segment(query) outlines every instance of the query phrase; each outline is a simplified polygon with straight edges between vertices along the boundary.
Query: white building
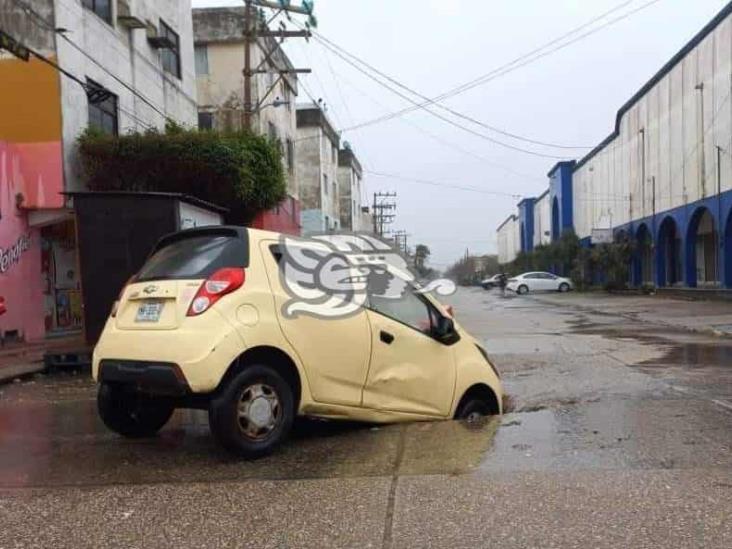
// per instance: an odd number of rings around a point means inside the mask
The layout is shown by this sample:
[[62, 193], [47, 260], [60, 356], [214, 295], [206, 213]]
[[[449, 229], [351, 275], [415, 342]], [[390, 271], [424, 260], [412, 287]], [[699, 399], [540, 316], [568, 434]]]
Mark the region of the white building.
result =
[[[576, 162], [560, 162], [549, 173], [549, 189], [539, 199], [526, 199], [518, 206], [521, 224], [533, 225], [533, 242], [519, 240], [517, 250], [530, 251], [533, 245], [545, 243], [548, 230], [551, 242], [558, 239], [565, 230], [573, 230], [586, 248], [593, 245], [592, 236], [610, 232], [613, 239], [633, 241], [635, 250], [628, 272], [629, 283], [636, 285], [651, 283], [658, 286], [719, 287], [732, 288], [732, 6], [731, 2], [621, 107], [617, 114], [613, 132], [588, 155]], [[499, 241], [509, 242], [505, 224], [498, 229]], [[603, 273], [594, 273], [602, 280]]]
[[193, 51], [191, 0], [84, 0], [80, 1], [54, 0], [55, 27], [67, 29], [56, 41], [59, 64], [66, 70], [89, 83], [95, 83], [112, 94], [104, 101], [96, 104], [88, 100], [87, 92], [77, 83], [67, 78], [61, 78], [61, 92], [64, 152], [64, 168], [68, 190], [81, 189], [81, 177], [76, 153], [75, 140], [84, 129], [91, 125], [107, 133], [121, 134], [153, 128], [164, 129], [166, 118], [187, 127], [197, 127], [197, 106]]
[[301, 222], [303, 235], [340, 229], [340, 192], [338, 182], [339, 137], [325, 112], [318, 105], [303, 105], [297, 107], [297, 121], [296, 158], [301, 204]]
[[520, 249], [519, 223], [517, 215], [511, 215], [497, 228], [497, 239], [498, 259], [499, 265], [504, 265], [513, 261], [516, 257]]
[[344, 143], [344, 148], [338, 152], [338, 174], [340, 222], [341, 229], [349, 231], [374, 231], [370, 225], [364, 228], [365, 224], [373, 220], [363, 212], [362, 202], [363, 180], [363, 170], [358, 159], [348, 143]]

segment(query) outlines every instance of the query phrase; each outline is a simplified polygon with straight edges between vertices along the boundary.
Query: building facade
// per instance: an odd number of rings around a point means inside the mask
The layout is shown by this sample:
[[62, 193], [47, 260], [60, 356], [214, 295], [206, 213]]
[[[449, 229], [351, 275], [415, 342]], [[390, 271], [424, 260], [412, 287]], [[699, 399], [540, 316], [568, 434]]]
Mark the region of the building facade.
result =
[[[628, 280], [635, 285], [732, 288], [732, 6], [731, 2], [632, 97], [618, 112], [613, 132], [589, 154], [575, 163], [560, 163], [551, 171], [548, 191], [551, 239], [556, 240], [564, 230], [574, 230], [583, 246], [593, 246], [593, 234], [598, 238], [604, 231], [617, 240], [628, 240], [634, 244], [634, 256], [628, 272]], [[546, 206], [538, 212], [534, 206], [534, 225], [545, 223]], [[542, 231], [535, 231], [534, 244], [541, 241]], [[527, 249], [520, 242], [515, 251]]]
[[517, 215], [511, 215], [497, 228], [497, 240], [498, 258], [499, 264], [504, 265], [510, 263], [515, 260], [517, 255], [520, 250], [520, 224]]
[[340, 201], [340, 193], [338, 180], [339, 160], [339, 137], [325, 112], [318, 105], [303, 105], [297, 107], [297, 135], [295, 153], [299, 182], [301, 209], [301, 223], [303, 234], [308, 234], [339, 230], [341, 226]]
[[0, 51], [0, 199], [0, 294], [6, 301], [7, 313], [0, 317], [0, 331], [9, 336], [32, 341], [53, 334], [75, 333], [81, 329], [81, 291], [73, 210], [62, 192], [84, 189], [83, 177], [78, 160], [77, 138], [88, 127], [110, 134], [164, 127], [166, 119], [194, 127], [197, 118], [190, 2], [173, 0], [138, 0], [134, 1], [0, 0], [0, 30], [16, 42], [14, 52]]
[[364, 220], [364, 214], [362, 206], [363, 172], [361, 165], [348, 143], [344, 143], [344, 148], [338, 152], [338, 170], [337, 174], [339, 193], [340, 226], [342, 230], [351, 231], [373, 230], [370, 226], [364, 230], [364, 224], [369, 220]]
[[[244, 75], [245, 59], [245, 7], [193, 9], [196, 77], [199, 106], [199, 128], [225, 131], [242, 131], [245, 127]], [[295, 144], [297, 129], [295, 104], [298, 93], [298, 81], [295, 73], [280, 73], [293, 70], [292, 63], [274, 38], [262, 37], [250, 44], [251, 67], [261, 70], [251, 78], [253, 111], [251, 118], [251, 127], [255, 133], [267, 136], [278, 143], [282, 152], [287, 184], [288, 198], [276, 208], [258, 215], [253, 222], [253, 227], [300, 234], [300, 209]]]

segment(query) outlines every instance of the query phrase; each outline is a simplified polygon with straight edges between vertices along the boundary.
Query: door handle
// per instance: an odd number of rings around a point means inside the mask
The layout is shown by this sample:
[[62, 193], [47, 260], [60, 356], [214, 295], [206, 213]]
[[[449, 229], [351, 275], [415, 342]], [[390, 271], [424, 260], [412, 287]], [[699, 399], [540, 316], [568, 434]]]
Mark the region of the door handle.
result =
[[382, 330], [380, 332], [380, 340], [385, 343], [387, 344], [391, 344], [394, 340], [394, 336], [391, 334]]

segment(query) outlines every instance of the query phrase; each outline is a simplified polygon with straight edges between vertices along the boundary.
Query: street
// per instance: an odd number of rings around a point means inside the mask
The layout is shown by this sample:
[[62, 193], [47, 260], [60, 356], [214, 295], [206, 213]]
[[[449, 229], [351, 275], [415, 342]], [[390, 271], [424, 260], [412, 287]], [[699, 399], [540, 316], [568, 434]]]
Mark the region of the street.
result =
[[291, 440], [275, 455], [249, 463], [229, 458], [210, 437], [205, 413], [180, 410], [158, 438], [141, 441], [125, 440], [106, 430], [96, 416], [95, 388], [86, 375], [55, 374], [0, 386], [0, 547], [495, 547], [732, 547], [732, 340], [694, 326], [687, 310], [721, 319], [729, 305], [634, 297], [584, 297], [579, 294], [499, 297], [499, 293], [464, 287], [450, 299], [459, 321], [482, 341], [502, 373], [511, 409], [502, 417], [477, 425], [448, 422], [377, 427], [301, 420]]

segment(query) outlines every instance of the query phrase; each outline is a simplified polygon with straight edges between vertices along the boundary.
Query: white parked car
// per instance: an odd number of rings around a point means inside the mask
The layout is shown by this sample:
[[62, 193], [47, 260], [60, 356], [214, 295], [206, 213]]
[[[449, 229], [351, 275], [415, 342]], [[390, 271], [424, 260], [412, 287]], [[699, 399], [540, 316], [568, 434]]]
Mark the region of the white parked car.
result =
[[520, 295], [536, 291], [553, 291], [566, 292], [573, 289], [573, 282], [568, 278], [560, 277], [547, 272], [528, 272], [509, 279], [506, 288]]

